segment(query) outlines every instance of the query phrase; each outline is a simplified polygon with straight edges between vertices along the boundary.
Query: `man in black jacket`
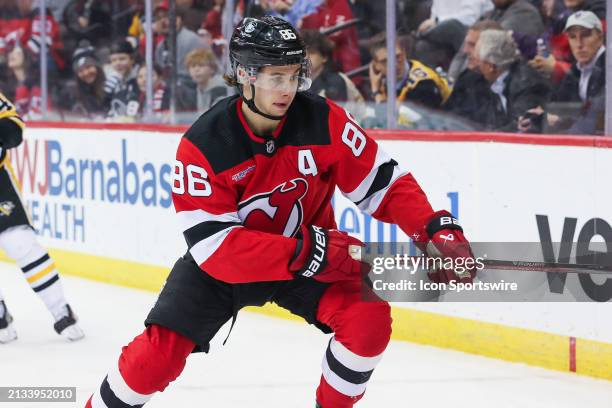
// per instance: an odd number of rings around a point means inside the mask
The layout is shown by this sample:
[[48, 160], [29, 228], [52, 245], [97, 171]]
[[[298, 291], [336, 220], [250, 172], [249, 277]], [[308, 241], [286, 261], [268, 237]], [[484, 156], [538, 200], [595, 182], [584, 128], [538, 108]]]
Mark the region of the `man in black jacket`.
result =
[[479, 95], [479, 110], [473, 118], [490, 130], [513, 132], [517, 130], [517, 119], [528, 110], [536, 107], [548, 101], [550, 90], [546, 82], [518, 56], [517, 47], [510, 32], [502, 30], [485, 30], [480, 35], [475, 52], [478, 68], [488, 85], [488, 91]]
[[[568, 35], [571, 51], [576, 61], [559, 85], [551, 100], [558, 106], [562, 104], [574, 104], [579, 106], [578, 112], [559, 115], [550, 113], [546, 115], [548, 131], [577, 134], [584, 133], [598, 133], [602, 128], [601, 124], [606, 104], [602, 103], [605, 86], [605, 66], [606, 60], [605, 53], [603, 27], [601, 21], [592, 11], [578, 11], [568, 18], [565, 29]], [[520, 118], [519, 125], [520, 130], [531, 130], [531, 120]], [[543, 114], [544, 110], [540, 107], [529, 112], [533, 115]]]

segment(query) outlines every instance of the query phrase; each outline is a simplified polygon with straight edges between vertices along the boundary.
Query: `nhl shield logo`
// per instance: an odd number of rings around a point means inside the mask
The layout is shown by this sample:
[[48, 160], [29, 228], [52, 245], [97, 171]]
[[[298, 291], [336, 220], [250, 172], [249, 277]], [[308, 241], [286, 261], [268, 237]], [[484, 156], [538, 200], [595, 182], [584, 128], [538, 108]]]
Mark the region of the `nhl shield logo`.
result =
[[266, 151], [268, 154], [272, 154], [274, 152], [275, 148], [275, 144], [274, 140], [267, 140], [266, 143]]
[[12, 212], [15, 207], [14, 203], [10, 201], [5, 201], [0, 203], [0, 216], [10, 216]]
[[250, 22], [246, 25], [245, 30], [246, 31], [244, 32], [249, 33], [253, 32], [256, 28], [256, 24], [254, 22]]

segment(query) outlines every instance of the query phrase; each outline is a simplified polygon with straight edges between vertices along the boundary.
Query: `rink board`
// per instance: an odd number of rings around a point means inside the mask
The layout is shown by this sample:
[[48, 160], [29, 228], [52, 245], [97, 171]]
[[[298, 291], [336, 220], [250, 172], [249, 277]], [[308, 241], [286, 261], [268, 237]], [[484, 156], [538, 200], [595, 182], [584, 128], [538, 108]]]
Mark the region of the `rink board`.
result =
[[[170, 203], [170, 166], [180, 134], [176, 128], [158, 132], [149, 127], [112, 127], [92, 129], [81, 126], [40, 127], [28, 129], [25, 143], [10, 156], [42, 241], [49, 247], [62, 273], [153, 291], [159, 290], [173, 262], [186, 249]], [[379, 132], [379, 143], [419, 180], [435, 208], [450, 208], [459, 218], [472, 241], [540, 241], [535, 215], [547, 217], [552, 238], [559, 241], [567, 219], [576, 219], [576, 235], [595, 218], [612, 223], [611, 194], [607, 175], [612, 174], [612, 150], [607, 146], [595, 146], [591, 138], [544, 138], [540, 143], [528, 138], [497, 135], [485, 136]], [[577, 305], [555, 306], [538, 304], [512, 305], [516, 312], [511, 314], [507, 304], [465, 305], [440, 304], [394, 305], [394, 338], [453, 349], [603, 378], [612, 379], [612, 326], [605, 323], [611, 311], [610, 304], [593, 304], [585, 308]], [[367, 241], [406, 240], [401, 231], [363, 215], [338, 193], [334, 202], [339, 227]], [[266, 306], [263, 313], [291, 317], [287, 312]]]

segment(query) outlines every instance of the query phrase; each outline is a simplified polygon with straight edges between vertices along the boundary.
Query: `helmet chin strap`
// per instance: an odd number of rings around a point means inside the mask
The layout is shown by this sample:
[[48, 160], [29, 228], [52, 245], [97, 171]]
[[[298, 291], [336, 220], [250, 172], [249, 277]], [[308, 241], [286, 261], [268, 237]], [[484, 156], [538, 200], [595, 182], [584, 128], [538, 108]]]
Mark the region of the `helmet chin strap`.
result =
[[251, 110], [257, 114], [271, 120], [282, 120], [285, 115], [278, 116], [272, 115], [267, 114], [259, 110], [256, 106], [254, 101], [255, 97], [255, 87], [252, 83], [250, 85], [252, 96], [251, 100], [245, 97], [241, 86], [240, 89], [240, 93], [243, 99]]

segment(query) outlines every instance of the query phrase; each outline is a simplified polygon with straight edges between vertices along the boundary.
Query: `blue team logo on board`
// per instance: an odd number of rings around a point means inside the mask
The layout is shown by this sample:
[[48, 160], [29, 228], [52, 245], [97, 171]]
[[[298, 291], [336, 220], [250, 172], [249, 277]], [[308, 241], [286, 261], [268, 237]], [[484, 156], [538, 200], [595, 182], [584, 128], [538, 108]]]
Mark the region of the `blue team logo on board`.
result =
[[307, 181], [301, 178], [297, 178], [286, 182], [276, 187], [273, 191], [256, 195], [240, 203], [238, 207], [238, 213], [243, 225], [247, 228], [287, 236], [294, 236], [300, 228], [303, 218], [303, 208], [301, 200], [306, 194], [308, 190], [308, 186]]

